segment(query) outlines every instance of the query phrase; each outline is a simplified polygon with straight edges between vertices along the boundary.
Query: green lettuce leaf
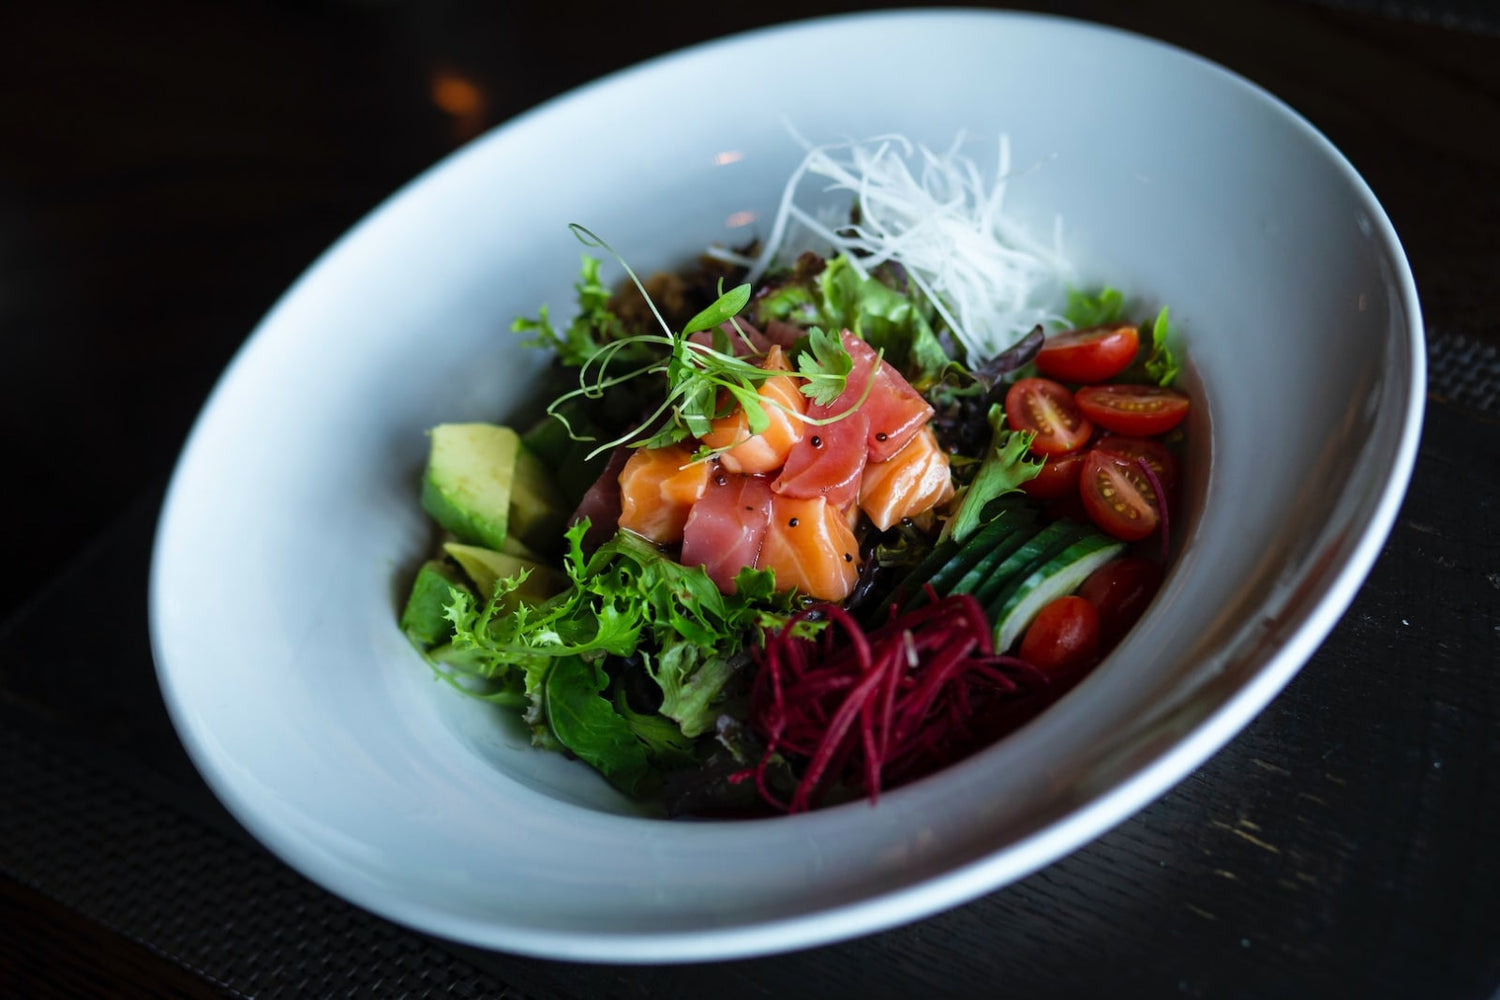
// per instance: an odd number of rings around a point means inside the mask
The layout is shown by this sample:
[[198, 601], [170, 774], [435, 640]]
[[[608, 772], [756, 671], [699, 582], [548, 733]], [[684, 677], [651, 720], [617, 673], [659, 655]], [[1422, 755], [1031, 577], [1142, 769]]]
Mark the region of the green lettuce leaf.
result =
[[599, 664], [588, 662], [577, 656], [566, 656], [555, 661], [546, 677], [544, 699], [545, 712], [558, 741], [577, 756], [597, 769], [612, 783], [629, 794], [640, 795], [647, 791], [654, 776], [646, 748], [629, 723], [602, 694], [608, 685], [608, 676]]
[[[498, 581], [492, 598], [483, 604], [455, 588], [445, 612], [454, 629], [438, 674], [471, 696], [525, 707], [537, 744], [566, 746], [632, 795], [642, 786], [635, 752], [624, 748], [623, 732], [644, 745], [647, 768], [676, 766], [696, 736], [712, 731], [724, 689], [737, 672], [747, 635], [782, 624], [791, 614], [791, 594], [776, 594], [773, 573], [748, 569], [738, 574], [736, 595], [723, 595], [701, 567], [685, 567], [668, 558], [644, 538], [622, 531], [591, 554], [583, 552], [586, 519], [567, 529], [564, 567], [571, 586], [563, 592], [534, 606], [511, 597], [525, 578]], [[608, 685], [602, 662], [608, 657], [638, 657], [663, 694], [663, 706], [652, 722], [635, 719], [602, 693]]]
[[1064, 317], [1071, 329], [1082, 329], [1115, 322], [1122, 313], [1125, 298], [1121, 292], [1107, 286], [1094, 295], [1072, 289], [1067, 291], [1067, 303], [1063, 311]]
[[[774, 319], [804, 327], [817, 326], [830, 331], [851, 330], [878, 351], [920, 391], [934, 384], [951, 361], [933, 329], [933, 310], [921, 297], [898, 290], [888, 272], [881, 271], [862, 278], [845, 256], [830, 259], [820, 270], [800, 264], [784, 282], [755, 300], [755, 320], [762, 325]], [[810, 341], [806, 350], [814, 349]]]
[[1029, 457], [1029, 450], [1035, 435], [1031, 432], [1015, 432], [1007, 427], [1002, 406], [993, 404], [986, 415], [992, 434], [991, 442], [978, 471], [965, 490], [956, 513], [944, 526], [939, 541], [949, 538], [961, 542], [980, 526], [985, 507], [997, 497], [1020, 489], [1022, 485], [1039, 474], [1044, 462]]
[[1151, 327], [1150, 352], [1144, 363], [1144, 367], [1150, 378], [1163, 387], [1170, 386], [1180, 371], [1180, 367], [1168, 346], [1170, 331], [1168, 321], [1168, 308], [1163, 305]]
[[542, 305], [536, 318], [518, 317], [512, 324], [512, 332], [534, 334], [524, 343], [554, 351], [563, 365], [581, 367], [590, 361], [608, 344], [626, 337], [627, 333], [620, 318], [609, 309], [611, 291], [600, 279], [600, 261], [584, 253], [579, 278], [575, 285], [577, 313], [565, 330], [560, 333], [551, 321], [548, 306]]
[[659, 655], [646, 659], [646, 670], [664, 693], [660, 714], [676, 722], [684, 736], [695, 737], [714, 730], [720, 709], [716, 706], [727, 683], [738, 673], [739, 667], [729, 659], [706, 650], [704, 646], [690, 642], [669, 644]]

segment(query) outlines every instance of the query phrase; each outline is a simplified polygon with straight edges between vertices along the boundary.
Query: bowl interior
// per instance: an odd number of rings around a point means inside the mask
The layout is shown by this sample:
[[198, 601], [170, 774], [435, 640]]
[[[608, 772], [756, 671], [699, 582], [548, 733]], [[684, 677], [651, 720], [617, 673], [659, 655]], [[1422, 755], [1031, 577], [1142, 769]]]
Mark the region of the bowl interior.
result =
[[[217, 793], [254, 834], [307, 876], [386, 916], [470, 943], [564, 957], [644, 961], [743, 954], [826, 941], [932, 912], [1022, 875], [1137, 809], [1222, 743], [1278, 690], [1332, 626], [1374, 557], [1408, 477], [1421, 403], [1420, 326], [1410, 274], [1388, 222], [1363, 183], [1324, 139], [1264, 92], [1198, 58], [1131, 35], [1046, 17], [951, 12], [842, 18], [752, 34], [671, 57], [596, 84], [512, 122], [428, 171], [332, 248], [267, 316], [214, 393], [186, 447], [164, 511], [153, 570], [152, 625], [163, 689], [186, 746]], [[1041, 232], [1058, 219], [1082, 281], [1127, 289], [1142, 312], [1167, 303], [1184, 338], [1194, 410], [1186, 544], [1149, 615], [1088, 682], [1023, 732], [951, 770], [881, 799], [798, 818], [738, 823], [671, 823], [644, 817], [581, 765], [530, 748], [519, 726], [438, 684], [395, 627], [406, 576], [432, 540], [415, 491], [428, 427], [443, 421], [502, 419], [526, 403], [543, 360], [507, 328], [545, 303], [565, 317], [581, 250], [565, 225], [584, 222], [643, 272], [680, 263], [713, 242], [742, 243], [768, 221], [800, 151], [786, 123], [816, 141], [897, 132], [942, 148], [962, 129], [983, 161], [1007, 132], [1018, 168], [1008, 205]], [[857, 96], [828, 51], [853, 50], [889, 70], [861, 79]], [[913, 66], [915, 51], [946, 53]]]

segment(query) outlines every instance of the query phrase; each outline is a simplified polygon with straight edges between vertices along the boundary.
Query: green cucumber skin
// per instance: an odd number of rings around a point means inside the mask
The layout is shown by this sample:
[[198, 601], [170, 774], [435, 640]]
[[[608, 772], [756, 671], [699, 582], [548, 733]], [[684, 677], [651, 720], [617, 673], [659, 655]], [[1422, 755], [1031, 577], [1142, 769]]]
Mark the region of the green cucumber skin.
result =
[[906, 576], [885, 594], [882, 600], [874, 606], [887, 607], [893, 602], [899, 602], [906, 605], [923, 593], [923, 586], [931, 577], [933, 573], [950, 559], [960, 548], [959, 544], [950, 540], [945, 540], [934, 547], [930, 553], [908, 572]]
[[992, 621], [998, 620], [997, 611], [1017, 586], [1033, 572], [1079, 539], [1093, 530], [1087, 526], [1070, 520], [1058, 520], [1045, 525], [1030, 542], [1013, 553], [990, 577], [975, 596], [985, 610], [986, 616]]
[[996, 541], [987, 554], [950, 589], [948, 593], [963, 593], [976, 594], [982, 590], [1011, 556], [1036, 537], [1039, 531], [1034, 524], [1034, 518], [1026, 518], [1023, 523], [1018, 523], [1010, 534]]
[[949, 560], [936, 570], [928, 580], [937, 594], [946, 595], [959, 580], [988, 554], [994, 546], [1016, 530], [1009, 517], [1003, 516], [987, 523], [968, 539]]
[[1125, 549], [1125, 542], [1100, 533], [1091, 531], [1024, 577], [996, 613], [987, 613], [994, 626], [995, 648], [1003, 652], [1018, 640], [1037, 612], [1050, 601], [1074, 592], [1094, 570], [1120, 555]]
[[1037, 512], [1031, 501], [1018, 492], [997, 497], [986, 507], [986, 511], [995, 511], [990, 519], [979, 526], [969, 538], [963, 541], [948, 538], [940, 542], [897, 583], [884, 592], [880, 600], [871, 602], [872, 607], [888, 607], [895, 602], [909, 611], [926, 603], [925, 586], [956, 557], [963, 553], [967, 559], [971, 551], [983, 555], [978, 549], [971, 549], [986, 528], [992, 528], [1002, 520], [1013, 526], [1020, 524], [1028, 526], [1036, 520]]

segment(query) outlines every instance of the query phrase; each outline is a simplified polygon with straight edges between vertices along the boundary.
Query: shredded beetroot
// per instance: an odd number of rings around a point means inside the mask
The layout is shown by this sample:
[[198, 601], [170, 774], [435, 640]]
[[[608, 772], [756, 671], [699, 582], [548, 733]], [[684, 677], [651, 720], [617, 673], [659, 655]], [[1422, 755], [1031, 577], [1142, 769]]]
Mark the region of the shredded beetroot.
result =
[[[1003, 699], [1048, 685], [1047, 677], [1023, 660], [994, 654], [991, 628], [975, 598], [964, 593], [939, 599], [929, 593], [930, 603], [910, 613], [896, 614], [884, 625], [867, 633], [844, 609], [827, 604], [803, 612], [765, 641], [751, 698], [750, 724], [767, 742], [759, 766], [738, 776], [742, 780], [754, 777], [760, 796], [775, 808], [794, 813], [809, 809], [819, 793], [837, 781], [868, 795], [873, 805], [882, 788], [930, 773], [962, 757], [977, 745], [976, 717]], [[781, 800], [767, 786], [767, 767], [776, 754], [807, 761], [789, 803]], [[796, 637], [794, 625], [817, 614], [829, 621], [816, 640]]]
[[1161, 556], [1164, 563], [1169, 559], [1169, 526], [1168, 503], [1162, 484], [1148, 460], [1142, 456], [1137, 456], [1135, 461], [1142, 470], [1151, 488], [1157, 497], [1159, 509], [1159, 523], [1158, 527], [1161, 543]]

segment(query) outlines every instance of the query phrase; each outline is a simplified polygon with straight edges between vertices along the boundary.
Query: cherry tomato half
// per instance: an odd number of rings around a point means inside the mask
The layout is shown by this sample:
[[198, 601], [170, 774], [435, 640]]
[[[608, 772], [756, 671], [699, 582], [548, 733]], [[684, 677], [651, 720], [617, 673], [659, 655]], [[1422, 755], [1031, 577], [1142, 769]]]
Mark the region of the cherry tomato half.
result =
[[1107, 649], [1135, 624], [1158, 590], [1162, 579], [1162, 570], [1155, 561], [1137, 556], [1126, 556], [1109, 562], [1095, 570], [1079, 587], [1077, 594], [1093, 605], [1099, 614], [1102, 645]]
[[1022, 484], [1022, 490], [1035, 499], [1052, 500], [1071, 495], [1076, 496], [1086, 452], [1075, 451], [1062, 454], [1035, 456], [1046, 459], [1040, 471], [1034, 478]]
[[1044, 374], [1063, 381], [1079, 383], [1101, 382], [1117, 375], [1127, 367], [1135, 357], [1139, 344], [1139, 332], [1133, 325], [1104, 325], [1068, 331], [1047, 338], [1034, 360], [1038, 369]]
[[1097, 655], [1100, 641], [1100, 618], [1098, 612], [1090, 602], [1078, 596], [1063, 596], [1043, 606], [1022, 637], [1018, 652], [1020, 658], [1045, 671], [1062, 671], [1088, 666]]
[[1035, 432], [1031, 449], [1038, 454], [1060, 454], [1077, 450], [1088, 441], [1093, 431], [1093, 425], [1081, 412], [1074, 399], [1074, 394], [1061, 384], [1045, 378], [1023, 378], [1014, 383], [1007, 392], [1004, 405], [1007, 421], [1013, 430]]
[[1159, 502], [1147, 477], [1136, 461], [1107, 451], [1092, 450], [1087, 454], [1080, 481], [1081, 498], [1090, 518], [1100, 529], [1120, 539], [1134, 541], [1147, 537], [1157, 528], [1160, 519]]
[[1109, 384], [1082, 387], [1076, 393], [1076, 404], [1085, 417], [1106, 430], [1125, 435], [1147, 437], [1165, 433], [1179, 424], [1189, 411], [1189, 397], [1172, 389], [1147, 385]]
[[1107, 451], [1132, 460], [1143, 459], [1149, 464], [1165, 492], [1170, 496], [1176, 485], [1178, 474], [1178, 460], [1165, 445], [1157, 440], [1113, 435], [1099, 437], [1092, 449]]

